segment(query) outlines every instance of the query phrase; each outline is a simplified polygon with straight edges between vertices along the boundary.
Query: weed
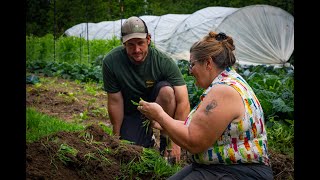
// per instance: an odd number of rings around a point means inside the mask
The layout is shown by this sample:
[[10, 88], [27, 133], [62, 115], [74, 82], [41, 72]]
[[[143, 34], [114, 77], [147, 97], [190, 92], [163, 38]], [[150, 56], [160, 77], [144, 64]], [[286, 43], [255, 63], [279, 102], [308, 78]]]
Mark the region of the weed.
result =
[[88, 112], [86, 109], [85, 111], [79, 114], [80, 119], [83, 120], [89, 119], [88, 118], [88, 114], [87, 116]]
[[84, 87], [85, 91], [91, 95], [95, 96], [97, 93], [97, 88], [94, 87], [89, 83], [84, 85], [86, 86]]
[[61, 163], [67, 164], [67, 163], [72, 161], [72, 159], [67, 156], [70, 155], [74, 157], [77, 155], [78, 151], [79, 150], [74, 149], [74, 148], [69, 146], [66, 144], [61, 144], [59, 149], [57, 153], [58, 159], [63, 162]]
[[80, 101], [76, 98], [74, 93], [70, 92], [64, 93], [66, 92], [60, 92], [59, 91], [58, 96], [63, 98], [64, 102], [68, 103], [68, 104], [72, 103], [76, 101], [78, 102]]
[[97, 108], [92, 110], [92, 113], [96, 116], [102, 115], [100, 116], [107, 118], [105, 119], [109, 119], [107, 108], [103, 107], [99, 107]]
[[85, 161], [85, 162], [87, 165], [89, 161], [92, 160], [97, 160], [96, 156], [95, 158], [95, 153], [92, 153], [90, 152], [84, 155]]
[[109, 160], [109, 159], [105, 157], [105, 154], [110, 154], [110, 152], [108, 148], [105, 148], [102, 150], [96, 147], [95, 148], [97, 149], [99, 156], [100, 154], [100, 159], [99, 159], [103, 164], [107, 164], [109, 165], [113, 163]]
[[93, 135], [92, 135], [88, 132], [81, 132], [79, 135], [79, 137], [83, 137], [85, 143], [92, 144], [93, 142]]
[[101, 122], [98, 123], [101, 128], [109, 135], [111, 135], [109, 136], [113, 135], [113, 132], [111, 127], [109, 127], [105, 124]]

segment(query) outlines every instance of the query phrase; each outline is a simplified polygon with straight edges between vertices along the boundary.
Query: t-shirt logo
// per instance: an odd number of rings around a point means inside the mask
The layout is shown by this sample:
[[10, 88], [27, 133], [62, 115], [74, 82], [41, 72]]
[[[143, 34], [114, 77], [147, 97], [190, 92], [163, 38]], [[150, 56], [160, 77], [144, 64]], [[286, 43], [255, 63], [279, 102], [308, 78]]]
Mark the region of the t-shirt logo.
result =
[[155, 82], [152, 80], [146, 80], [146, 84], [147, 88], [152, 87], [153, 87]]

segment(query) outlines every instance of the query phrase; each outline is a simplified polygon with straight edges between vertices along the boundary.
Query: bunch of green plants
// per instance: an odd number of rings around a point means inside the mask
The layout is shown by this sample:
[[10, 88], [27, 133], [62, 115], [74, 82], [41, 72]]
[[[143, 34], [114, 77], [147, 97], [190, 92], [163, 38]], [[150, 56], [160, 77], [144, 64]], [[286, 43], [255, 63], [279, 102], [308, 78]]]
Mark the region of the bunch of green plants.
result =
[[[293, 70], [289, 68], [276, 68], [259, 65], [257, 66], [239, 67], [237, 70], [244, 78], [252, 88], [256, 94], [263, 108], [266, 119], [270, 117], [275, 117], [278, 119], [294, 119], [294, 87]], [[88, 65], [82, 64], [70, 64], [66, 62], [61, 63], [49, 61], [35, 61], [31, 62], [27, 62], [27, 71], [30, 73], [42, 73], [49, 76], [59, 76], [68, 79], [78, 80], [82, 82], [93, 82], [102, 83], [102, 70], [101, 66]], [[189, 74], [188, 69], [188, 61], [184, 60], [177, 61], [177, 63], [186, 82], [189, 98], [191, 108], [197, 105], [200, 96], [204, 90], [196, 86], [195, 83], [194, 77]]]
[[138, 162], [133, 160], [129, 163], [122, 166], [123, 175], [122, 179], [132, 179], [135, 175], [139, 176], [139, 174], [141, 174], [145, 175], [150, 174], [150, 179], [155, 179], [162, 180], [166, 179], [181, 169], [181, 165], [177, 164], [173, 165], [168, 164], [168, 163], [159, 153], [159, 152], [153, 149], [147, 148], [143, 148], [143, 152]]
[[54, 36], [52, 34], [48, 34], [42, 37], [31, 36], [26, 36], [26, 61], [47, 61], [66, 62], [70, 64], [85, 64], [90, 65], [92, 64], [97, 65], [101, 65], [101, 61], [105, 54], [115, 47], [122, 44], [120, 40], [114, 36], [111, 40], [95, 40], [97, 39], [87, 41], [86, 39], [77, 37], [69, 36], [62, 36], [54, 40]]
[[277, 121], [276, 121], [272, 116], [267, 123], [267, 125], [268, 147], [275, 151], [280, 153], [289, 155], [292, 159], [294, 156], [294, 121], [292, 120], [288, 120], [288, 119]]
[[28, 61], [39, 60], [48, 61], [52, 61], [54, 57], [53, 58], [54, 44], [54, 38], [52, 34], [47, 34], [46, 36], [40, 37], [29, 35], [31, 36], [26, 36], [26, 60]]
[[260, 103], [263, 108], [266, 119], [273, 118], [277, 120], [294, 119], [294, 70], [290, 67], [278, 67], [262, 65], [252, 66], [247, 66], [238, 66], [237, 70], [249, 84], [256, 94], [257, 98], [259, 99]]
[[39, 60], [35, 61], [27, 61], [26, 65], [26, 69], [28, 73], [38, 74], [42, 74], [48, 76], [55, 76], [73, 80], [78, 80], [82, 82], [98, 82], [98, 83], [102, 82], [102, 71], [101, 73], [102, 68], [100, 65], [96, 66], [79, 63], [58, 62], [54, 61], [46, 61]]
[[65, 164], [68, 164], [68, 162], [72, 162], [73, 160], [69, 157], [71, 156], [75, 157], [77, 155], [78, 151], [78, 150], [66, 144], [61, 143], [60, 147], [57, 152], [57, 156], [60, 161]]

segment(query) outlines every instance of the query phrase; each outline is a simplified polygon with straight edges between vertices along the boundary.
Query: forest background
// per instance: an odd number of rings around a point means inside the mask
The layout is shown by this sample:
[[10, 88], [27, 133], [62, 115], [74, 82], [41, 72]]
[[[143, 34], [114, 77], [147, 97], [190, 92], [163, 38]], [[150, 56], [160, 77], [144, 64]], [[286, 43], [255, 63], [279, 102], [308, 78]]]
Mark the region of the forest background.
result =
[[251, 5], [260, 4], [265, 4], [281, 8], [294, 16], [294, 4], [293, 0], [209, 0], [146, 0], [67, 0], [27, 0], [26, 15], [26, 35], [34, 35], [40, 37], [49, 34], [53, 34], [55, 38], [62, 36], [67, 29], [77, 24], [86, 22], [95, 23], [103, 21], [113, 21], [121, 19], [125, 19], [131, 16], [153, 15], [158, 16], [169, 14], [191, 14], [206, 7], [217, 6], [239, 8]]

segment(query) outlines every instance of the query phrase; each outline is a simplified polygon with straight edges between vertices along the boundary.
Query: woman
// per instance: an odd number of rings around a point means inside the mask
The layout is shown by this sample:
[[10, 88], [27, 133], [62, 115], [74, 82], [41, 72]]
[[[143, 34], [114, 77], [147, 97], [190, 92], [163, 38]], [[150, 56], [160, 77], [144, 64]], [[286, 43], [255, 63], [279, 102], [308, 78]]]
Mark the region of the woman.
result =
[[268, 179], [273, 179], [273, 175], [270, 162], [268, 155], [267, 136], [262, 108], [254, 92], [244, 79], [237, 73], [233, 67], [236, 61], [233, 51], [235, 48], [232, 38], [223, 33], [210, 32], [203, 39], [193, 44], [190, 50], [190, 60], [189, 71], [195, 77], [197, 86], [206, 89], [200, 98], [200, 102], [192, 109], [184, 123], [178, 120], [172, 121], [172, 118], [164, 112], [162, 108], [157, 104], [144, 101], [139, 102], [138, 110], [144, 114], [148, 119], [152, 120], [153, 127], [162, 130], [167, 133], [172, 140], [183, 149], [186, 149], [191, 158], [192, 164], [188, 165], [168, 179]]

